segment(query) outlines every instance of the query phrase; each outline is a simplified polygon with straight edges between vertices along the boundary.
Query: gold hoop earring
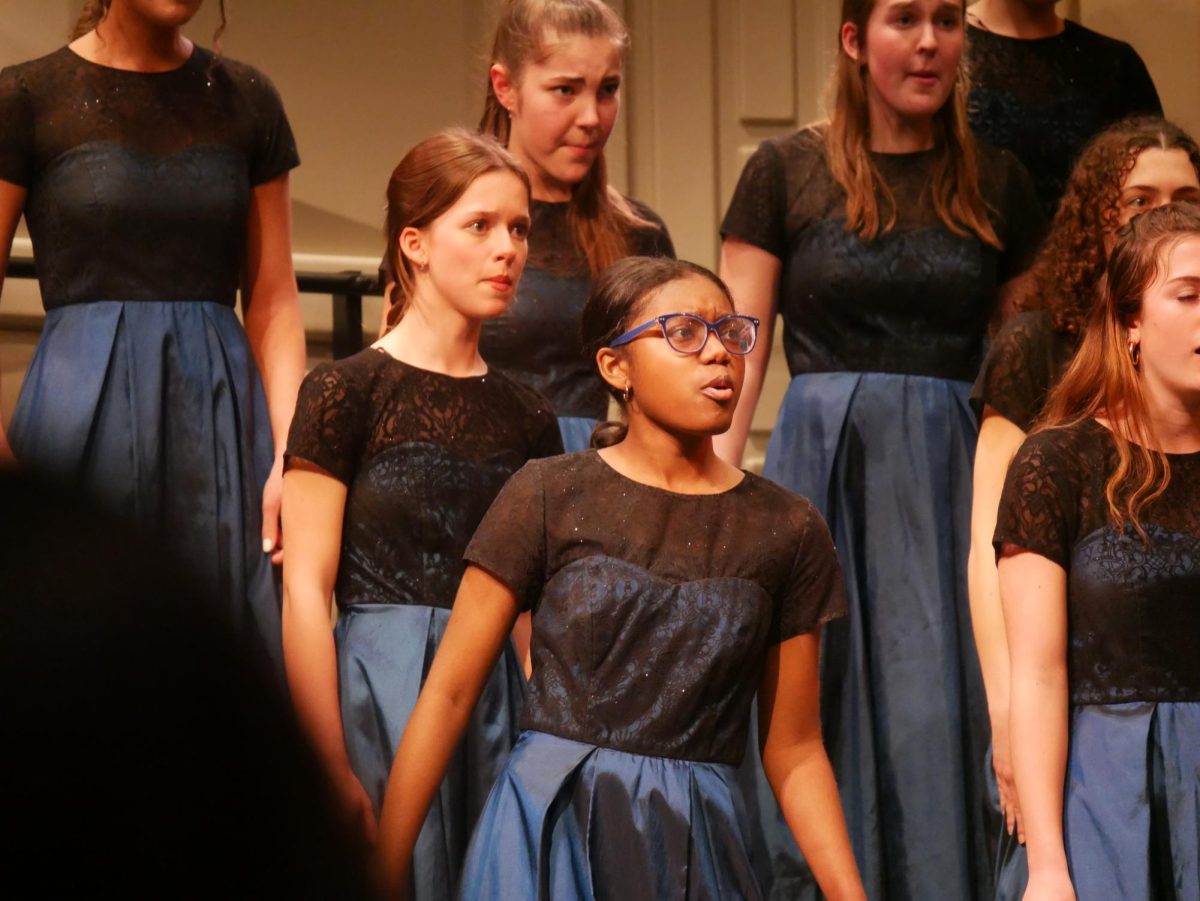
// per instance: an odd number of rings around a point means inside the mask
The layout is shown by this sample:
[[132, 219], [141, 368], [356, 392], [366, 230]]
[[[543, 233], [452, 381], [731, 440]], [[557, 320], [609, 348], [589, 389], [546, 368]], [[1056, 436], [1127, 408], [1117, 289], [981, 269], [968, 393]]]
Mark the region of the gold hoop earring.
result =
[[623, 401], [627, 407], [633, 394], [633, 390], [631, 386], [627, 384], [622, 393], [623, 395]]
[[1139, 368], [1140, 362], [1140, 343], [1131, 340], [1128, 344], [1128, 352], [1132, 365], [1135, 370]]

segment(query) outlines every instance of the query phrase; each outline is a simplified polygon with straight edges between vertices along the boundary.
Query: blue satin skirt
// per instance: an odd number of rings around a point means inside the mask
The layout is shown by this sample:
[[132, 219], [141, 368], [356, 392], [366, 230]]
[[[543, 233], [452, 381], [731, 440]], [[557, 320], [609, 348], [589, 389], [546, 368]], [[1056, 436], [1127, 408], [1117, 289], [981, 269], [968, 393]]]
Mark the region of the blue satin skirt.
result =
[[1072, 711], [1064, 803], [1064, 836], [1068, 861], [1078, 901], [1181, 901], [1200, 898], [1200, 703], [1138, 703], [1074, 707]]
[[262, 491], [274, 459], [271, 427], [260, 377], [243, 329], [232, 308], [213, 302], [142, 302], [100, 301], [53, 309], [47, 313], [41, 337], [24, 381], [10, 429], [11, 447], [22, 465], [83, 488], [116, 514], [168, 541], [206, 584], [207, 593], [241, 631], [261, 646], [282, 677], [280, 610], [271, 562], [261, 549]]
[[[966, 584], [972, 466], [977, 427], [968, 403], [971, 385], [927, 377], [872, 373], [802, 374], [791, 381], [769, 446], [764, 475], [812, 500], [831, 528], [845, 578], [850, 614], [825, 628], [822, 641], [821, 692], [823, 734], [837, 780], [855, 855], [870, 899], [985, 898], [992, 894], [989, 844], [999, 833], [998, 812], [987, 794], [984, 773], [988, 726], [982, 682], [971, 629]], [[771, 898], [816, 898], [817, 889], [766, 786], [757, 754], [748, 754], [742, 779], [758, 786], [758, 864], [769, 872]]]
[[[342, 608], [335, 630], [340, 702], [345, 744], [352, 767], [379, 814], [394, 756], [449, 620], [449, 610], [420, 605], [365, 604]], [[513, 644], [507, 641], [501, 657], [487, 682], [428, 814], [413, 852], [411, 901], [438, 901], [454, 897], [470, 835], [519, 732], [518, 723], [525, 682]]]
[[598, 420], [584, 417], [558, 417], [559, 425], [565, 452], [572, 452], [590, 449], [590, 440], [593, 429], [598, 424]]
[[627, 753], [531, 731], [523, 731], [492, 794], [471, 841], [460, 894], [461, 899], [527, 899], [541, 901], [654, 901], [707, 899], [758, 899], [762, 897], [748, 857], [748, 824], [731, 766]]

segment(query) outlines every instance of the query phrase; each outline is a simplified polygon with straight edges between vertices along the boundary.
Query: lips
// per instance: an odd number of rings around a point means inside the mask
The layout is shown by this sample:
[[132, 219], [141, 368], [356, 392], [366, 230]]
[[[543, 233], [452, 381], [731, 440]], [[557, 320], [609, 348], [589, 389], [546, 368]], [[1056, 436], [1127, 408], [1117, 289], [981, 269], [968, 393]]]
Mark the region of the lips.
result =
[[719, 376], [706, 383], [701, 389], [701, 393], [719, 402], [723, 403], [732, 399], [734, 391], [734, 384], [732, 380], [729, 376]]
[[499, 290], [511, 290], [513, 283], [512, 279], [506, 275], [497, 275], [483, 280]]

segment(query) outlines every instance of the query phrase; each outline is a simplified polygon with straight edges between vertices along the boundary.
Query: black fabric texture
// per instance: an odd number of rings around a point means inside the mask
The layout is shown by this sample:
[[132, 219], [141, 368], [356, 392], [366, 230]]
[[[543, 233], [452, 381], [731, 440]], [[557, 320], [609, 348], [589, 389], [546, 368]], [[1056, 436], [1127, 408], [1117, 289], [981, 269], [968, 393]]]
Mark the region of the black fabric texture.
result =
[[1051, 314], [1044, 310], [1019, 313], [1007, 320], [991, 343], [972, 392], [971, 402], [977, 416], [982, 420], [985, 405], [990, 406], [1025, 432], [1029, 432], [1043, 409], [1049, 393], [1064, 373], [1076, 349], [1075, 337], [1054, 330]]
[[557, 421], [547, 403], [536, 393], [497, 372], [474, 378], [457, 378], [413, 367], [373, 347], [346, 359], [317, 366], [303, 381], [288, 439], [286, 462], [290, 466], [297, 457], [316, 464], [348, 487], [335, 596], [340, 608], [358, 604], [416, 604], [451, 608], [464, 569], [463, 552], [473, 532], [506, 480], [528, 460], [563, 452]]
[[1072, 705], [1123, 703], [1135, 701], [1200, 701], [1200, 654], [1196, 651], [1200, 629], [1200, 453], [1168, 456], [1172, 476], [1164, 494], [1146, 506], [1139, 518], [1149, 538], [1148, 545], [1129, 523], [1116, 526], [1110, 521], [1104, 486], [1116, 465], [1116, 450], [1110, 432], [1093, 420], [1079, 426], [1038, 432], [1024, 442], [1009, 470], [999, 512], [994, 544], [1000, 552], [1007, 545], [1039, 554], [1063, 567], [1068, 573], [1068, 676]]

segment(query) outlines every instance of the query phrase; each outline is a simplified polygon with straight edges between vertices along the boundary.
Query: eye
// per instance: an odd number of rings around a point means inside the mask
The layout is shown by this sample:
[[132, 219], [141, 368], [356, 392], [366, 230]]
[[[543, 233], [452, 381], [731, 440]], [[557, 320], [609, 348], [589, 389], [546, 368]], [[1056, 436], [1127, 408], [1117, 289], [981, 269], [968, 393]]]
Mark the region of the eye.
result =
[[574, 89], [572, 85], [566, 84], [552, 86], [550, 89], [551, 92], [557, 93], [561, 96], [570, 96], [574, 94]]
[[1127, 206], [1135, 208], [1141, 208], [1147, 206], [1148, 200], [1144, 195], [1139, 195], [1128, 199]]
[[483, 219], [475, 219], [467, 224], [467, 229], [476, 233], [481, 234], [487, 230], [487, 222]]
[[526, 222], [519, 222], [512, 225], [510, 230], [514, 237], [523, 240], [528, 237], [529, 229], [529, 224]]
[[601, 94], [608, 97], [613, 97], [617, 95], [620, 85], [619, 81], [607, 82], [601, 86]]
[[697, 328], [696, 324], [687, 320], [669, 322], [667, 329], [667, 336], [671, 339], [684, 343], [694, 338], [697, 332]]

